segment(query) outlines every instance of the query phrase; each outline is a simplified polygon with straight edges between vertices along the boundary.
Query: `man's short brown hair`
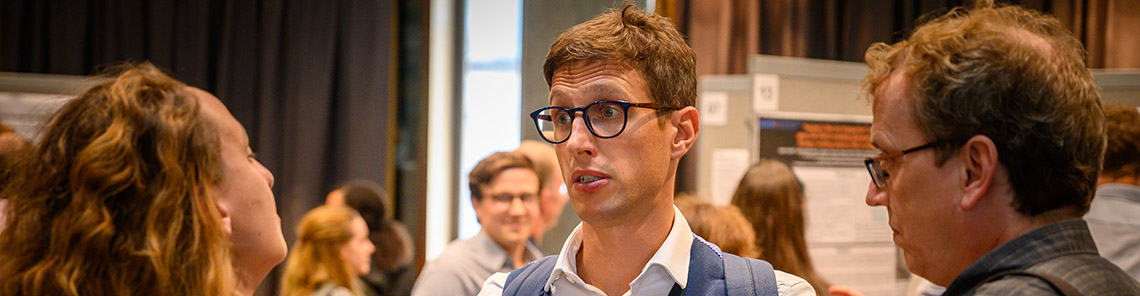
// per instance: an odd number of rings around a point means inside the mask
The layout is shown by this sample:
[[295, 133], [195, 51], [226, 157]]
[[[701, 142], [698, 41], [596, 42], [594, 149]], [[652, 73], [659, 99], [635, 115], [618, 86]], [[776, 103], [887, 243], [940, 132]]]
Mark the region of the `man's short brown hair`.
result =
[[[695, 55], [675, 26], [668, 18], [645, 12], [630, 4], [619, 10], [613, 9], [565, 31], [553, 42], [543, 67], [546, 82], [550, 85], [555, 71], [563, 65], [581, 61], [618, 63], [627, 66], [643, 75], [653, 102], [662, 105], [681, 108], [695, 105], [696, 89]], [[660, 110], [658, 114], [665, 114], [669, 110]]]
[[1104, 158], [1102, 175], [1114, 178], [1140, 176], [1140, 112], [1135, 106], [1121, 105], [1109, 105], [1104, 108], [1107, 126], [1107, 144]]
[[[497, 152], [480, 161], [472, 170], [469, 175], [469, 186], [472, 198], [479, 200], [483, 197], [482, 187], [490, 184], [500, 174], [508, 169], [521, 168], [534, 172], [537, 178], [538, 175], [533, 162], [523, 154], [518, 152]], [[537, 191], [542, 187], [536, 187]], [[541, 185], [541, 179], [539, 184]]]
[[1083, 212], [1087, 210], [1095, 188], [1105, 144], [1103, 116], [1099, 91], [1085, 63], [1086, 54], [1078, 40], [1055, 18], [1030, 10], [1012, 6], [996, 7], [987, 1], [980, 1], [974, 9], [958, 8], [917, 28], [907, 40], [890, 45], [878, 43], [869, 47], [865, 58], [872, 71], [863, 81], [862, 96], [872, 98], [894, 70], [901, 70], [909, 82], [908, 99], [913, 100], [915, 122], [930, 141], [951, 141], [937, 148], [939, 167], [967, 140], [974, 135], [985, 135], [995, 142], [1001, 164], [1006, 166], [1015, 197], [1012, 205], [1018, 212], [1032, 217], [1054, 209], [1073, 207]]

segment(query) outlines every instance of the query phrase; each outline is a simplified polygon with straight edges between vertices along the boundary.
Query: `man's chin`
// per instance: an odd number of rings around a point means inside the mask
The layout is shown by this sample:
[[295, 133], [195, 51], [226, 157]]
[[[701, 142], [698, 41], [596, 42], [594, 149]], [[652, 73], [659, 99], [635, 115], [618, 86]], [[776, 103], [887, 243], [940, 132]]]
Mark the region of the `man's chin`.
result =
[[504, 233], [500, 239], [498, 240], [501, 244], [508, 245], [524, 244], [530, 239], [529, 232], [519, 232], [511, 231], [507, 233]]

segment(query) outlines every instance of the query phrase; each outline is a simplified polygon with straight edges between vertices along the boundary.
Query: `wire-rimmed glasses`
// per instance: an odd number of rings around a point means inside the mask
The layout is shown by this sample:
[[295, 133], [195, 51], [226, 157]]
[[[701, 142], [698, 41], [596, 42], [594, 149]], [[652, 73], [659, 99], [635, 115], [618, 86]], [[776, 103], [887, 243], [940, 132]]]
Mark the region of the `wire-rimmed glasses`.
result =
[[878, 188], [882, 188], [886, 187], [887, 174], [882, 170], [882, 163], [895, 158], [902, 156], [906, 154], [941, 145], [946, 143], [949, 141], [935, 141], [929, 143], [900, 151], [885, 154], [872, 158], [866, 158], [864, 162], [866, 167], [872, 178], [873, 184]]

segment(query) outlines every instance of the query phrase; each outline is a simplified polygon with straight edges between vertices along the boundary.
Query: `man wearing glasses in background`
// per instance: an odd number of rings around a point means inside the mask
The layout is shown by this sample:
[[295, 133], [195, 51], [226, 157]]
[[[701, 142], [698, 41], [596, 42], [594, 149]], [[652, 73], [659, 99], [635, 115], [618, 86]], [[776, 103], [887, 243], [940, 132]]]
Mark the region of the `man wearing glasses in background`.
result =
[[1105, 121], [1096, 84], [1086, 67], [1084, 51], [1078, 41], [1054, 18], [1017, 7], [994, 8], [990, 1], [978, 1], [976, 9], [956, 9], [915, 29], [909, 39], [892, 45], [874, 44], [865, 55], [872, 72], [863, 81], [863, 96], [872, 99], [873, 117], [870, 142], [884, 154], [865, 161], [872, 178], [866, 198], [867, 205], [887, 207], [895, 244], [902, 248], [909, 270], [947, 289], [944, 295], [1072, 295], [1073, 291], [1089, 295], [1140, 295], [1140, 284], [1098, 254], [1082, 214], [1089, 209], [1105, 147]]
[[[674, 185], [678, 161], [694, 145], [699, 129], [699, 115], [695, 108], [696, 82], [693, 52], [669, 20], [627, 5], [624, 9], [610, 11], [567, 30], [552, 45], [544, 66], [545, 77], [550, 87], [550, 106], [531, 113], [543, 139], [554, 144], [573, 208], [583, 221], [571, 234], [559, 255], [545, 258], [509, 274], [499, 273], [487, 280], [481, 295], [740, 295], [815, 295], [812, 287], [800, 278], [763, 267], [764, 262], [720, 253], [716, 247], [694, 236], [685, 219], [673, 205]], [[734, 280], [731, 276], [747, 277]]]
[[533, 231], [539, 209], [539, 192], [542, 185], [533, 162], [520, 152], [497, 152], [480, 161], [470, 172], [469, 183], [472, 204], [482, 228], [478, 235], [472, 238], [451, 243], [436, 259], [425, 266], [414, 286], [412, 295], [477, 295], [484, 280], [495, 273], [513, 270], [542, 257], [542, 253], [529, 239]]

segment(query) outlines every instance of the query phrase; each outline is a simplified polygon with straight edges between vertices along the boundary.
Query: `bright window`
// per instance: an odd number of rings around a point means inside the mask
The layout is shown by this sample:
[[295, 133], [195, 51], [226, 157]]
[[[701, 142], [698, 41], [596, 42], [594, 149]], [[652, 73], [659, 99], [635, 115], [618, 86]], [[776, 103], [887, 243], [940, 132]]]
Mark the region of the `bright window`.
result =
[[468, 175], [477, 162], [494, 152], [515, 150], [520, 142], [521, 77], [520, 72], [521, 54], [521, 0], [471, 0], [466, 2], [464, 30], [463, 78], [460, 156], [458, 183], [458, 217], [457, 221], [458, 238], [463, 239], [476, 235], [480, 228], [470, 201]]

